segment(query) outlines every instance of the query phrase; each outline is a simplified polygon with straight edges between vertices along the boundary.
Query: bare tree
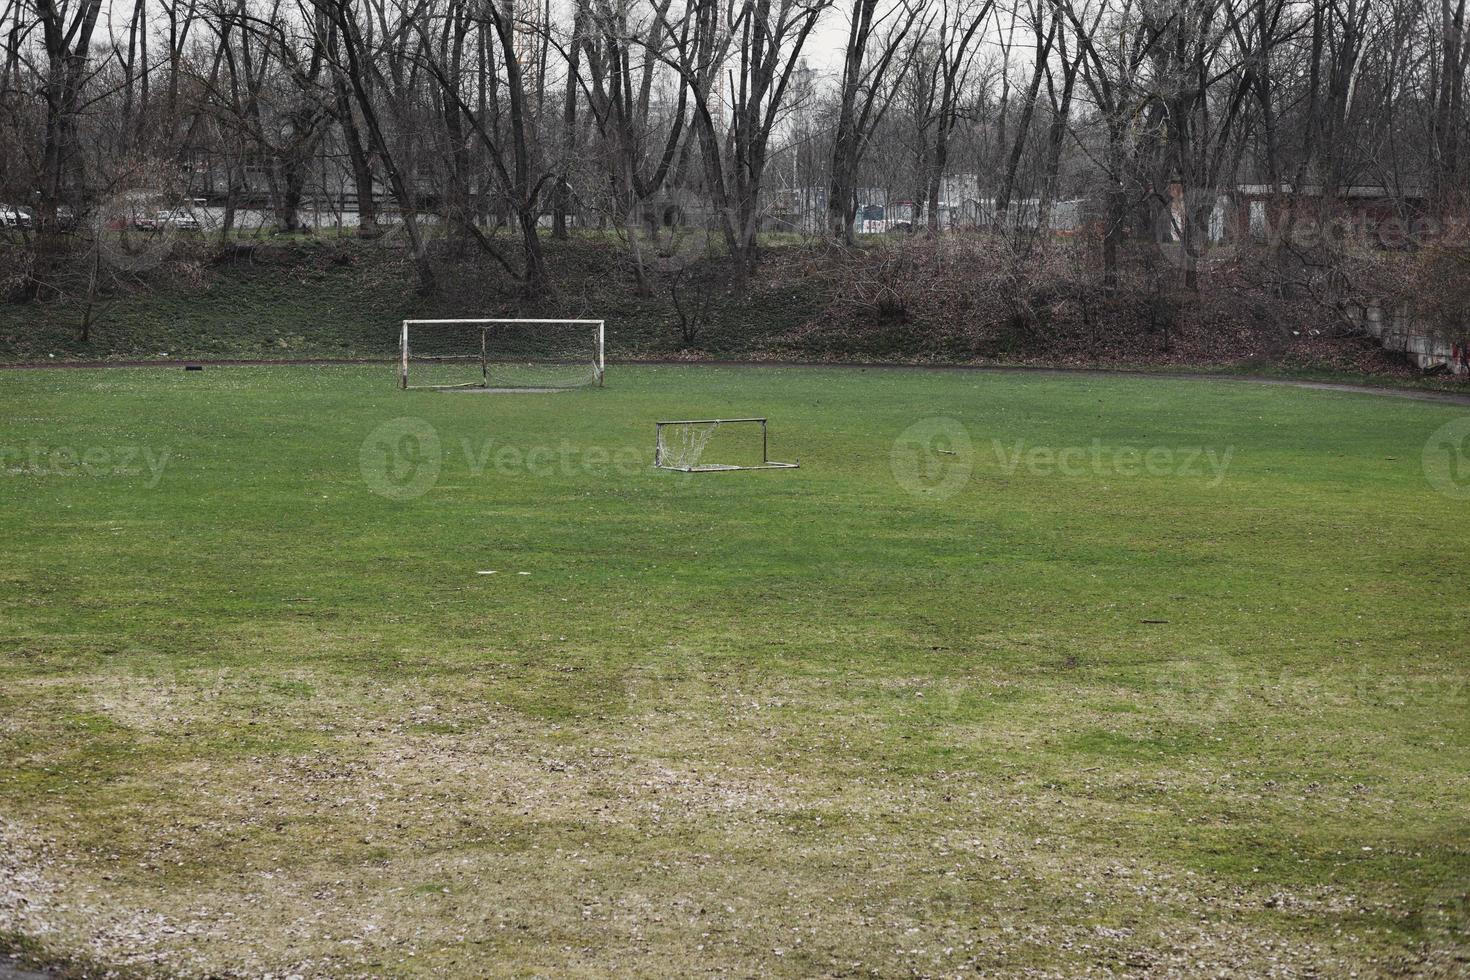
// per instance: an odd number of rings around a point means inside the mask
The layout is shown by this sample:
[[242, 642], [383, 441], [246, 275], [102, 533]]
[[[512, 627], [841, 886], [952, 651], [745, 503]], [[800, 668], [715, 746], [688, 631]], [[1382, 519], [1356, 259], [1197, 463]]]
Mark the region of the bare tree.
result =
[[[902, 3], [879, 17], [877, 0], [852, 0], [848, 35], [844, 55], [843, 73], [837, 98], [838, 110], [832, 151], [830, 184], [827, 202], [827, 235], [834, 241], [853, 244], [858, 169], [867, 146], [891, 105], [910, 66], [917, 48], [904, 43], [918, 24], [920, 34], [928, 25], [919, 21], [927, 8], [924, 0]], [[882, 29], [885, 19], [889, 19], [888, 29], [874, 45], [875, 32]], [[907, 51], [907, 57], [898, 58], [900, 51]]]
[[[721, 224], [727, 247], [736, 264], [737, 282], [743, 286], [756, 263], [760, 197], [772, 132], [785, 106], [786, 93], [807, 41], [830, 0], [744, 0], [727, 6], [722, 20], [718, 0], [690, 0], [691, 30], [684, 31], [664, 17], [664, 42], [669, 46], [659, 54], [678, 71], [693, 98], [694, 126], [699, 141], [707, 192]], [[728, 80], [729, 125], [715, 117], [726, 108], [718, 102], [716, 83], [723, 73]]]
[[1059, 18], [1049, 15], [1049, 6], [1038, 0], [1031, 0], [1029, 19], [1034, 38], [1033, 64], [1030, 81], [1022, 103], [1021, 114], [1009, 151], [1006, 168], [995, 200], [995, 220], [1001, 224], [1017, 224], [1008, 220], [1008, 210], [1015, 189], [1022, 156], [1031, 130], [1032, 117], [1036, 107], [1042, 82], [1047, 75], [1050, 64], [1052, 51], [1057, 41]]
[[1066, 18], [1082, 55], [1082, 76], [1095, 112], [1105, 131], [1105, 145], [1099, 163], [1104, 184], [1103, 249], [1104, 281], [1110, 287], [1117, 286], [1120, 254], [1128, 225], [1129, 189], [1136, 169], [1130, 151], [1130, 132], [1140, 109], [1138, 74], [1153, 42], [1131, 22], [1130, 0], [1122, 0], [1123, 6], [1115, 11], [1108, 0], [1101, 0], [1090, 10], [1078, 7], [1070, 0], [1052, 0], [1059, 12]]
[[[350, 83], [370, 139], [381, 162], [410, 243], [422, 293], [434, 292], [436, 278], [425, 239], [419, 224], [416, 194], [401, 166], [387, 137], [367, 80], [371, 71], [382, 81], [381, 73], [374, 67], [351, 0], [313, 0], [338, 28], [344, 59], [338, 67]], [[403, 71], [401, 57], [390, 60], [390, 71], [401, 84]], [[400, 54], [406, 49], [406, 31], [397, 33], [398, 43], [390, 48]], [[386, 25], [386, 13], [380, 3], [377, 8], [381, 24]]]
[[43, 35], [46, 63], [44, 93], [46, 116], [40, 196], [40, 220], [44, 228], [54, 228], [58, 211], [69, 188], [75, 190], [81, 181], [78, 163], [77, 118], [83, 98], [83, 88], [92, 70], [88, 64], [88, 56], [103, 0], [36, 0], [35, 7]]
[[[455, 108], [486, 152], [502, 195], [509, 205], [521, 237], [523, 287], [530, 297], [544, 294], [550, 288], [538, 230], [542, 191], [555, 175], [536, 157], [534, 124], [517, 49], [517, 28], [508, 4], [484, 3], [472, 8], [463, 0], [450, 0], [451, 9], [460, 10], [468, 23], [489, 36], [483, 51], [499, 50], [499, 63], [505, 74], [503, 89], [497, 81], [489, 90], [489, 99], [497, 105], [503, 90], [509, 135], [503, 140], [495, 124], [500, 112], [487, 119], [476, 113], [466, 99], [461, 78], [454, 74], [455, 65], [440, 63], [427, 43], [420, 47], [419, 59], [436, 81], [443, 98]], [[423, 36], [422, 25], [413, 27]]]
[[[658, 194], [672, 176], [688, 124], [689, 87], [679, 80], [673, 109], [660, 119], [653, 109], [659, 38], [669, 15], [671, 0], [656, 0], [647, 22], [634, 21], [627, 0], [603, 0], [592, 10], [589, 35], [584, 39], [587, 99], [603, 148], [601, 156], [611, 195], [613, 216], [617, 226], [626, 229], [632, 267], [640, 293], [650, 292], [642, 245], [643, 203]], [[679, 41], [687, 45], [692, 22], [687, 16], [679, 21]]]
[[940, 230], [939, 210], [941, 186], [946, 171], [952, 136], [958, 121], [960, 99], [968, 79], [977, 48], [976, 38], [996, 7], [993, 0], [939, 0], [937, 35], [933, 42], [934, 52], [929, 64], [930, 76], [928, 85], [930, 112], [926, 120], [929, 139], [925, 172], [921, 174], [924, 188], [928, 231], [932, 235]]

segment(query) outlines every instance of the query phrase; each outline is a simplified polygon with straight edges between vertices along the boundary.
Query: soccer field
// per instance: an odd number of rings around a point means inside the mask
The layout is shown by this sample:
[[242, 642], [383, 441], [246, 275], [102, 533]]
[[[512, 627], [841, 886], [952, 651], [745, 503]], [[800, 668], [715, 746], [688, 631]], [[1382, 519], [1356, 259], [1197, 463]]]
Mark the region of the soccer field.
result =
[[[154, 973], [320, 975], [1205, 975], [1463, 976], [1470, 963], [1470, 594], [1466, 588], [1470, 470], [1454, 466], [1470, 427], [1465, 406], [1248, 383], [939, 371], [613, 366], [605, 388], [516, 395], [396, 390], [388, 367], [261, 367], [7, 372], [0, 390], [0, 943], [41, 959]], [[767, 416], [771, 455], [800, 469], [687, 475], [652, 468], [655, 421]]]

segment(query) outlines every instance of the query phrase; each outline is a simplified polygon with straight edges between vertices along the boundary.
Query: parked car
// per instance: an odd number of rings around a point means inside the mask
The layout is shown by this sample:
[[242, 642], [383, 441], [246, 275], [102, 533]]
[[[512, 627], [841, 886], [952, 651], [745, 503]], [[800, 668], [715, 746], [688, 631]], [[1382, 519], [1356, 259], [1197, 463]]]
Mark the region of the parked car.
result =
[[0, 227], [28, 228], [33, 226], [33, 216], [29, 209], [21, 206], [0, 204]]
[[165, 209], [135, 218], [134, 226], [141, 230], [157, 231], [167, 229], [190, 231], [200, 231], [200, 223], [189, 211], [181, 209]]

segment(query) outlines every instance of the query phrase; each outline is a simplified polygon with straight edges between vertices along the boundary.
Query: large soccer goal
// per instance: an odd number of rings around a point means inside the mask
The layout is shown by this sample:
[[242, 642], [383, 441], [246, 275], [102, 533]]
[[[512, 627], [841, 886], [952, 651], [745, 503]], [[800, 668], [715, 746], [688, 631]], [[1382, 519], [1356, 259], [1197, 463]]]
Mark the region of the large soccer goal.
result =
[[399, 373], [400, 387], [407, 389], [551, 390], [604, 384], [604, 321], [573, 319], [415, 319], [402, 322]]
[[689, 473], [771, 469], [796, 469], [799, 463], [774, 461], [769, 458], [768, 422], [766, 418], [743, 418], [737, 419], [677, 420], [656, 422], [655, 467]]

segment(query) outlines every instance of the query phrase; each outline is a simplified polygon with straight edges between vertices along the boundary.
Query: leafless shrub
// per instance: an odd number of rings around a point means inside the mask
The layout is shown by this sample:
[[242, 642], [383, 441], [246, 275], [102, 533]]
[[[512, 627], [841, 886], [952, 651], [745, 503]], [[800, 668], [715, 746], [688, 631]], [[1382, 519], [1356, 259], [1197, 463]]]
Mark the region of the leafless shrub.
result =
[[1460, 343], [1470, 342], [1470, 247], [1446, 245], [1427, 250], [1418, 257], [1411, 310], [1436, 334], [1444, 339]]
[[702, 277], [687, 268], [681, 268], [671, 273], [668, 279], [669, 294], [676, 314], [680, 339], [684, 348], [692, 348], [696, 345], [709, 321], [709, 314], [717, 290], [707, 277]]

